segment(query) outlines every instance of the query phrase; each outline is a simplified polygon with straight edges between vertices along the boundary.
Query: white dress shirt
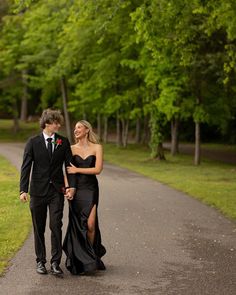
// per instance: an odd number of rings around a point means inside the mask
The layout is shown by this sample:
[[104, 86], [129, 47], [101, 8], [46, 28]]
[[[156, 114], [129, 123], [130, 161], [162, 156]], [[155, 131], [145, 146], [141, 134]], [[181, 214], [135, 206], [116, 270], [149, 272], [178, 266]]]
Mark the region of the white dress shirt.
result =
[[[45, 142], [46, 147], [47, 147], [48, 143], [47, 139], [50, 138], [52, 138], [52, 143], [55, 142], [55, 134], [54, 134], [51, 136], [49, 136], [43, 132], [43, 134]], [[52, 152], [54, 152], [55, 144], [52, 144]]]

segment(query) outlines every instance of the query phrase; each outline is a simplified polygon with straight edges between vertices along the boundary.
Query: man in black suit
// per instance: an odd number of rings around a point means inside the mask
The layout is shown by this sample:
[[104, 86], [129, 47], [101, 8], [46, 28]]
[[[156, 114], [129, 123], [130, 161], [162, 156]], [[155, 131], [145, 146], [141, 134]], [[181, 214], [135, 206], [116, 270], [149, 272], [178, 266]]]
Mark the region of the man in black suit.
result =
[[66, 167], [70, 165], [72, 155], [70, 144], [68, 139], [57, 134], [58, 131], [63, 121], [63, 118], [60, 112], [56, 110], [46, 109], [42, 114], [40, 121], [40, 126], [43, 130], [42, 133], [29, 139], [25, 147], [21, 170], [20, 187], [20, 200], [25, 203], [28, 199], [28, 188], [30, 182], [30, 207], [34, 231], [35, 249], [37, 266], [36, 271], [40, 274], [47, 274], [47, 270], [45, 266], [46, 260], [45, 238], [44, 237], [47, 213], [47, 207], [49, 210], [49, 216], [50, 218], [49, 225], [51, 232], [51, 273], [57, 275], [63, 274], [60, 264], [62, 253], [62, 222], [64, 203], [64, 194], [68, 199], [72, 199], [75, 189], [73, 174], [68, 175], [68, 179], [69, 187], [65, 187], [63, 169], [63, 163]]

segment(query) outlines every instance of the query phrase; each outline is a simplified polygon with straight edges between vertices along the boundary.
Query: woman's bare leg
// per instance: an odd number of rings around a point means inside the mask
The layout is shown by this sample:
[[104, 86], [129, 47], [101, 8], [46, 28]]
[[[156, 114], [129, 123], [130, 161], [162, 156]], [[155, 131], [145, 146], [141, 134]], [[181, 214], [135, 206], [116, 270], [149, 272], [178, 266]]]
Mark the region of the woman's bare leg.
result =
[[89, 240], [92, 245], [93, 245], [95, 236], [95, 230], [96, 214], [96, 205], [94, 205], [90, 213], [88, 220], [88, 231], [87, 235]]

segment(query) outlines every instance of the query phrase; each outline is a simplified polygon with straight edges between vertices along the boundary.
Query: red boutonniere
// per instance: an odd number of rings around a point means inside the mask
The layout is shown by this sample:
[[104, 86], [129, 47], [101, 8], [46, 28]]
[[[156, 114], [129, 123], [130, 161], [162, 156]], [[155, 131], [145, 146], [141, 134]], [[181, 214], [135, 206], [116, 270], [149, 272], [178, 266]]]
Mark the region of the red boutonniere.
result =
[[62, 139], [59, 138], [54, 142], [55, 146], [55, 150], [58, 146], [62, 145]]

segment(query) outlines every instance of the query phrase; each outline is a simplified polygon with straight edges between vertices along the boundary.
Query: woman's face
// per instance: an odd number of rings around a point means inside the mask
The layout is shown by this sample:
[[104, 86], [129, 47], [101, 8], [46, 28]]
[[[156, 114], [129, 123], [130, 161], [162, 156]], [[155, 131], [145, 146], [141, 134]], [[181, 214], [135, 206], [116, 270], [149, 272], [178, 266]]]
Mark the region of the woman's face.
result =
[[75, 125], [74, 134], [76, 139], [78, 140], [83, 138], [87, 136], [89, 130], [84, 125], [79, 122]]

